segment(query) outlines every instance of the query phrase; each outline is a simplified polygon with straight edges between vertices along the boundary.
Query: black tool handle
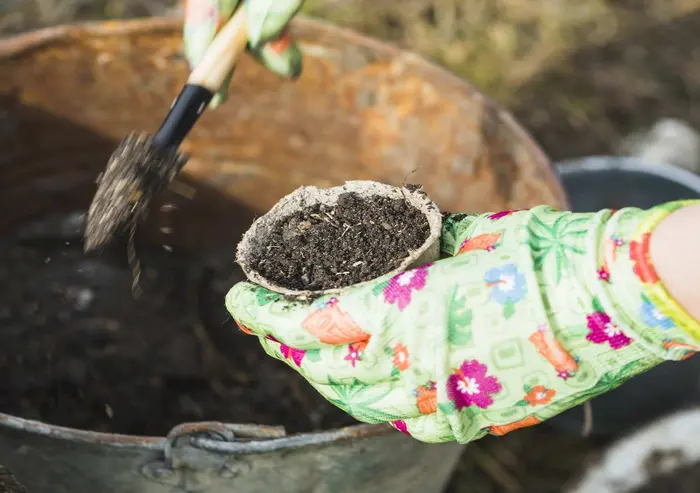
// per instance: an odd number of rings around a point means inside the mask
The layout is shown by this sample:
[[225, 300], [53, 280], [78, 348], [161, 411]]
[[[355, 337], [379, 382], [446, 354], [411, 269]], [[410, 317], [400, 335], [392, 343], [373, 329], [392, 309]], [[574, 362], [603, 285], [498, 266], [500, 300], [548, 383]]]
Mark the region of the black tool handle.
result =
[[187, 83], [171, 107], [169, 112], [153, 140], [155, 145], [164, 148], [177, 148], [185, 138], [233, 69], [237, 61], [247, 45], [247, 16], [244, 4], [222, 28], [216, 36], [197, 65], [191, 73]]
[[169, 148], [177, 148], [188, 134], [200, 116], [208, 106], [214, 95], [210, 90], [201, 86], [193, 84], [186, 84], [172, 105], [163, 123], [153, 139], [154, 144], [159, 147], [164, 149]]

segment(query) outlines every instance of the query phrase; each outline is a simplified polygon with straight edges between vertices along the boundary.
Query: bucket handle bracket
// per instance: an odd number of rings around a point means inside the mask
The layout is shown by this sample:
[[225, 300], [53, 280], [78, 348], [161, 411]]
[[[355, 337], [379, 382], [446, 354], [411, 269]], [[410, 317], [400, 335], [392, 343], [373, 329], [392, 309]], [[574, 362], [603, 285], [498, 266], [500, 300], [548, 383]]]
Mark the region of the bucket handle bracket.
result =
[[[251, 467], [249, 462], [242, 457], [232, 457], [232, 455], [244, 455], [256, 452], [249, 450], [248, 445], [286, 437], [286, 430], [282, 427], [275, 427], [240, 424], [229, 424], [217, 422], [182, 423], [171, 429], [164, 441], [162, 459], [149, 462], [140, 468], [141, 474], [150, 480], [174, 487], [177, 492], [190, 493], [205, 491], [215, 480], [230, 480], [249, 471]], [[238, 445], [234, 454], [206, 447], [211, 443]]]

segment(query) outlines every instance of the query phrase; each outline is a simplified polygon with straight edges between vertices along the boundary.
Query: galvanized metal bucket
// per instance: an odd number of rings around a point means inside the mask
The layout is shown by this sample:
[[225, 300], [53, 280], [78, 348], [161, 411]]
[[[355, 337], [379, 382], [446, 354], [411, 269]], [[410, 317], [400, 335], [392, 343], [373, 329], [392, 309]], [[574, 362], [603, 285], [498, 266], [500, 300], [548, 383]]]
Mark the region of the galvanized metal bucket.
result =
[[[198, 191], [193, 200], [170, 219], [176, 237], [168, 239], [174, 246], [194, 252], [229, 251], [233, 260], [235, 245], [252, 218], [301, 185], [330, 186], [352, 179], [368, 179], [399, 185], [410, 175], [411, 183], [420, 183], [444, 211], [486, 211], [546, 204], [566, 207], [565, 195], [544, 154], [508, 114], [464, 82], [420, 58], [358, 34], [301, 18], [292, 26], [305, 54], [305, 73], [298, 82], [282, 82], [248, 59], [237, 68], [229, 103], [204, 117], [183, 147], [191, 156], [185, 176]], [[439, 492], [447, 482], [463, 448], [455, 444], [425, 445], [383, 426], [365, 425], [323, 432], [286, 436], [282, 428], [214, 423], [182, 424], [165, 437], [121, 436], [59, 427], [0, 414], [0, 460], [32, 493], [119, 492], [334, 492]], [[180, 42], [181, 23], [177, 20], [155, 19], [81, 26], [62, 26], [0, 41], [0, 204], [4, 208], [0, 223], [4, 231], [50, 211], [86, 209], [94, 190], [94, 181], [118, 140], [133, 129], [154, 130], [188, 73]], [[162, 243], [158, 227], [151, 227], [150, 240]], [[160, 221], [157, 213], [151, 215], [147, 229]]]

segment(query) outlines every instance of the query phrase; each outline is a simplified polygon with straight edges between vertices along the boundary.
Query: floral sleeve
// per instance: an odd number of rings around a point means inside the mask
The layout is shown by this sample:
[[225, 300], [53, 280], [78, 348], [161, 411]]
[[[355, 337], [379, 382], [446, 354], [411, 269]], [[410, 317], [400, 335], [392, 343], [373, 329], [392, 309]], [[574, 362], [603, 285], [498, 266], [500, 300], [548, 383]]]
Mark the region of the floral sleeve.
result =
[[246, 282], [232, 288], [226, 304], [241, 328], [260, 337], [266, 351], [303, 374], [327, 399], [365, 423], [388, 422], [399, 430], [426, 442], [469, 442], [487, 434], [501, 435], [522, 427], [534, 425], [613, 388], [668, 359], [678, 360], [690, 357], [700, 346], [700, 326], [667, 293], [649, 261], [649, 236], [655, 225], [671, 212], [692, 202], [669, 203], [646, 211], [634, 208], [585, 214], [558, 211], [544, 206], [524, 211], [506, 211], [493, 214], [452, 215], [445, 222], [441, 246], [446, 258], [371, 285], [353, 288], [339, 296], [319, 299], [310, 305], [287, 299]]

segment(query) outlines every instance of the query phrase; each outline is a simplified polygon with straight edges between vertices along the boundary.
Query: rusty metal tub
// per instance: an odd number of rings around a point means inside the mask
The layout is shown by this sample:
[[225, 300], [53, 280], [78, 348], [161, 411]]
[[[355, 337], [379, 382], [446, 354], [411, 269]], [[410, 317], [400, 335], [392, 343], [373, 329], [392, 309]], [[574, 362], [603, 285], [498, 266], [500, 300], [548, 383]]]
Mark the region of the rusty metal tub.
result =
[[[565, 195], [544, 154], [508, 114], [460, 79], [418, 57], [352, 32], [301, 18], [292, 25], [305, 53], [305, 72], [298, 82], [282, 82], [246, 58], [237, 70], [229, 103], [215, 112], [207, 113], [183, 147], [192, 156], [184, 176], [199, 192], [174, 217], [175, 247], [204, 252], [224, 248], [231, 252], [253, 215], [264, 212], [285, 194], [302, 185], [332, 186], [348, 179], [372, 179], [398, 185], [406, 180], [423, 185], [444, 211], [483, 211], [532, 206], [541, 202], [566, 207]], [[123, 436], [63, 428], [0, 414], [0, 461], [33, 493], [116, 492], [333, 492], [441, 492], [463, 449], [455, 444], [425, 445], [380, 425], [361, 425], [325, 432], [286, 436], [282, 428], [214, 423], [182, 424], [165, 437]], [[5, 231], [50, 211], [85, 209], [94, 190], [94, 181], [119, 138], [133, 129], [154, 130], [188, 72], [182, 56], [179, 20], [152, 19], [124, 22], [57, 27], [0, 41], [0, 203], [4, 211], [0, 224]], [[146, 227], [153, 242], [161, 241], [156, 212]]]

